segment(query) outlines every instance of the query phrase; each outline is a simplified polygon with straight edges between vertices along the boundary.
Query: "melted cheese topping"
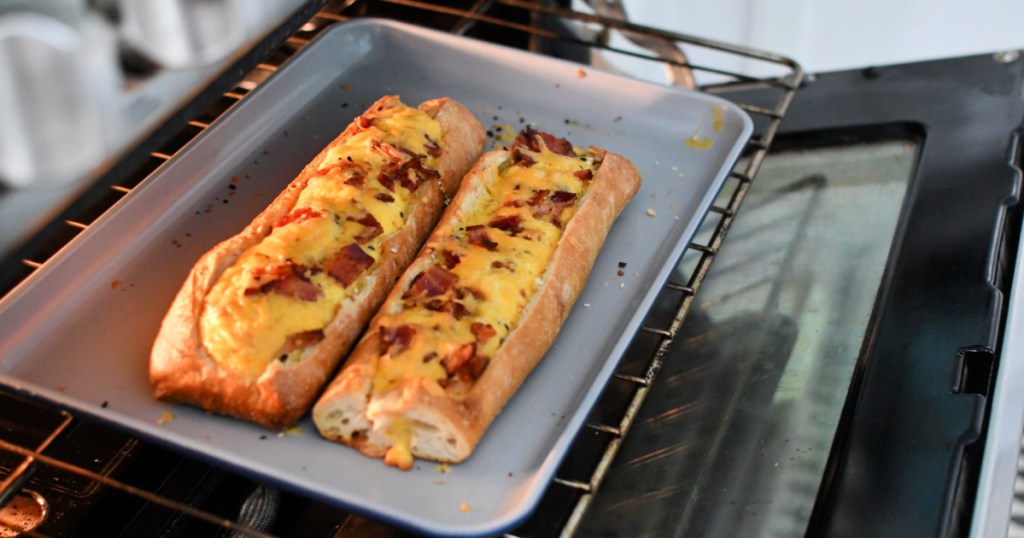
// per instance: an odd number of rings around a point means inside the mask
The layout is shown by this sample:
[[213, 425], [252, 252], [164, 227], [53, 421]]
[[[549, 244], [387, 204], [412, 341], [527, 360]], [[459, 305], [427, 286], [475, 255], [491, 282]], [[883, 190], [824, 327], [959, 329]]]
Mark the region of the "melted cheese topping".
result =
[[[209, 354], [223, 367], [252, 378], [260, 375], [272, 360], [297, 361], [305, 346], [288, 341], [295, 335], [320, 331], [334, 318], [347, 299], [359, 293], [377, 265], [382, 244], [403, 226], [418, 196], [397, 183], [390, 188], [380, 181], [381, 170], [411, 156], [395, 148], [401, 148], [418, 156], [425, 167], [436, 171], [437, 160], [427, 148], [433, 144], [444, 146], [440, 124], [420, 110], [397, 103], [393, 106], [371, 111], [360, 119], [373, 121], [371, 125], [332, 148], [300, 194], [290, 214], [299, 216], [290, 222], [279, 221], [261, 241], [248, 249], [220, 276], [206, 297], [200, 319], [200, 336]], [[373, 261], [348, 287], [324, 270], [325, 264], [344, 246], [356, 243]], [[279, 293], [267, 287], [275, 268], [291, 266], [301, 277], [296, 284], [304, 287], [304, 293]], [[358, 220], [369, 214], [380, 224], [381, 232], [370, 240], [364, 237], [374, 230]]]
[[[567, 223], [574, 213], [591, 182], [584, 171], [594, 172], [599, 164], [598, 157], [590, 153], [579, 153], [573, 157], [556, 154], [543, 147], [541, 152], [529, 154], [535, 162], [530, 167], [509, 162], [486, 170], [486, 190], [457, 224], [448, 228], [446, 236], [428, 244], [424, 251], [430, 253], [435, 265], [458, 277], [453, 286], [441, 295], [409, 298], [415, 291], [415, 282], [400, 310], [380, 317], [377, 326], [388, 328], [411, 326], [415, 332], [410, 340], [384, 349], [374, 379], [373, 392], [378, 394], [400, 386], [405, 379], [421, 378], [429, 392], [460, 397], [469, 389], [509, 334], [518, 325], [520, 316], [539, 287]], [[473, 244], [472, 229], [480, 225], [486, 233], [487, 245]], [[466, 345], [471, 346], [475, 364], [460, 365], [457, 357], [468, 353]], [[494, 226], [501, 221], [517, 222], [518, 226]]]

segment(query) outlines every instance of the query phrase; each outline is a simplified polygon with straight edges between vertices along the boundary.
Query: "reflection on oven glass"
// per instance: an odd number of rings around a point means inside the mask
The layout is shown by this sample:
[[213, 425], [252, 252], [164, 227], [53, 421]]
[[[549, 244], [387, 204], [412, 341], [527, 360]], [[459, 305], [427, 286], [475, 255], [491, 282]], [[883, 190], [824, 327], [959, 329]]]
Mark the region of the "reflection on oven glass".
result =
[[631, 432], [581, 531], [584, 536], [620, 535], [628, 529], [631, 536], [804, 536], [854, 369], [862, 348], [916, 155], [916, 143], [899, 140], [784, 152], [768, 157], [696, 299], [698, 305], [688, 317]]

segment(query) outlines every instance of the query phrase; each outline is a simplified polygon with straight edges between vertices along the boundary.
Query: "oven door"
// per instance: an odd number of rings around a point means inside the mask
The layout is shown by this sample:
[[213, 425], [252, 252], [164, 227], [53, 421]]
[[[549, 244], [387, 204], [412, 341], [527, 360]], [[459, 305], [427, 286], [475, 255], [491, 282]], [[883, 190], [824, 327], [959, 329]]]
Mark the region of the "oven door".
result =
[[[1006, 364], [996, 364], [1021, 221], [1017, 204], [1020, 185], [1018, 132], [1024, 118], [1021, 96], [1024, 63], [1012, 53], [830, 73], [809, 77], [798, 95], [675, 344], [667, 352], [656, 382], [581, 528], [584, 536], [615, 528], [611, 535], [738, 536], [953, 536], [966, 534], [972, 522], [993, 383]], [[722, 94], [749, 102], [757, 98], [741, 91]], [[1020, 441], [1019, 425], [1006, 435]]]

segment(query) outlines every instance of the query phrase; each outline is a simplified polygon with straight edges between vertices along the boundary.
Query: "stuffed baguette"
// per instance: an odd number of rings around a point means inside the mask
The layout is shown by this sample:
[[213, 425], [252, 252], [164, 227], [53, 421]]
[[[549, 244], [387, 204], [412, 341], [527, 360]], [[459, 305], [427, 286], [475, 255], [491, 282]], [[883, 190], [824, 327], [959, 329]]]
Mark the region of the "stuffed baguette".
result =
[[314, 407], [313, 419], [322, 435], [407, 470], [416, 458], [458, 463], [469, 456], [488, 426], [551, 345], [585, 283], [595, 259], [615, 218], [640, 187], [639, 172], [626, 158], [595, 148], [580, 152], [563, 139], [527, 129], [509, 147], [485, 153], [469, 173], [421, 253], [407, 269], [340, 372]]
[[158, 398], [189, 403], [217, 413], [236, 416], [274, 429], [292, 424], [305, 413], [429, 233], [469, 167], [484, 148], [485, 134], [479, 123], [460, 103], [447, 99], [428, 100], [418, 108], [406, 106], [396, 96], [386, 96], [370, 107], [314, 158], [272, 203], [239, 234], [215, 246], [194, 265], [168, 311], [153, 345], [149, 375]]

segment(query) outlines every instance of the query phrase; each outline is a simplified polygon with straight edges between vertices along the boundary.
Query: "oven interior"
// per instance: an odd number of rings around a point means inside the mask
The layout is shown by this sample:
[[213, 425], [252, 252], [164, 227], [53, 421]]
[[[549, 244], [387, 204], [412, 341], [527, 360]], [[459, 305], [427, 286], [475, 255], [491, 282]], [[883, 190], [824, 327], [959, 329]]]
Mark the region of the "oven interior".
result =
[[[899, 529], [958, 534], [970, 520], [986, 403], [997, 366], [995, 359], [1020, 216], [1015, 207], [1020, 168], [1012, 134], [1021, 126], [1021, 63], [982, 57], [805, 77], [797, 64], [785, 58], [662, 31], [545, 3], [502, 0], [490, 2], [331, 1], [241, 62], [252, 64], [241, 78], [225, 76], [104, 174], [3, 260], [3, 292], [9, 292], [91, 223], [328, 26], [367, 15], [391, 18], [612, 69], [622, 57], [668, 65], [668, 84], [696, 78], [699, 89], [739, 103], [755, 120], [754, 136], [625, 355], [536, 510], [509, 536], [748, 535], [856, 534]], [[6, 389], [0, 389], [0, 533], [26, 528], [39, 535], [400, 536], [409, 532], [194, 459]], [[761, 78], [663, 55], [664, 45], [769, 67], [778, 74]]]

